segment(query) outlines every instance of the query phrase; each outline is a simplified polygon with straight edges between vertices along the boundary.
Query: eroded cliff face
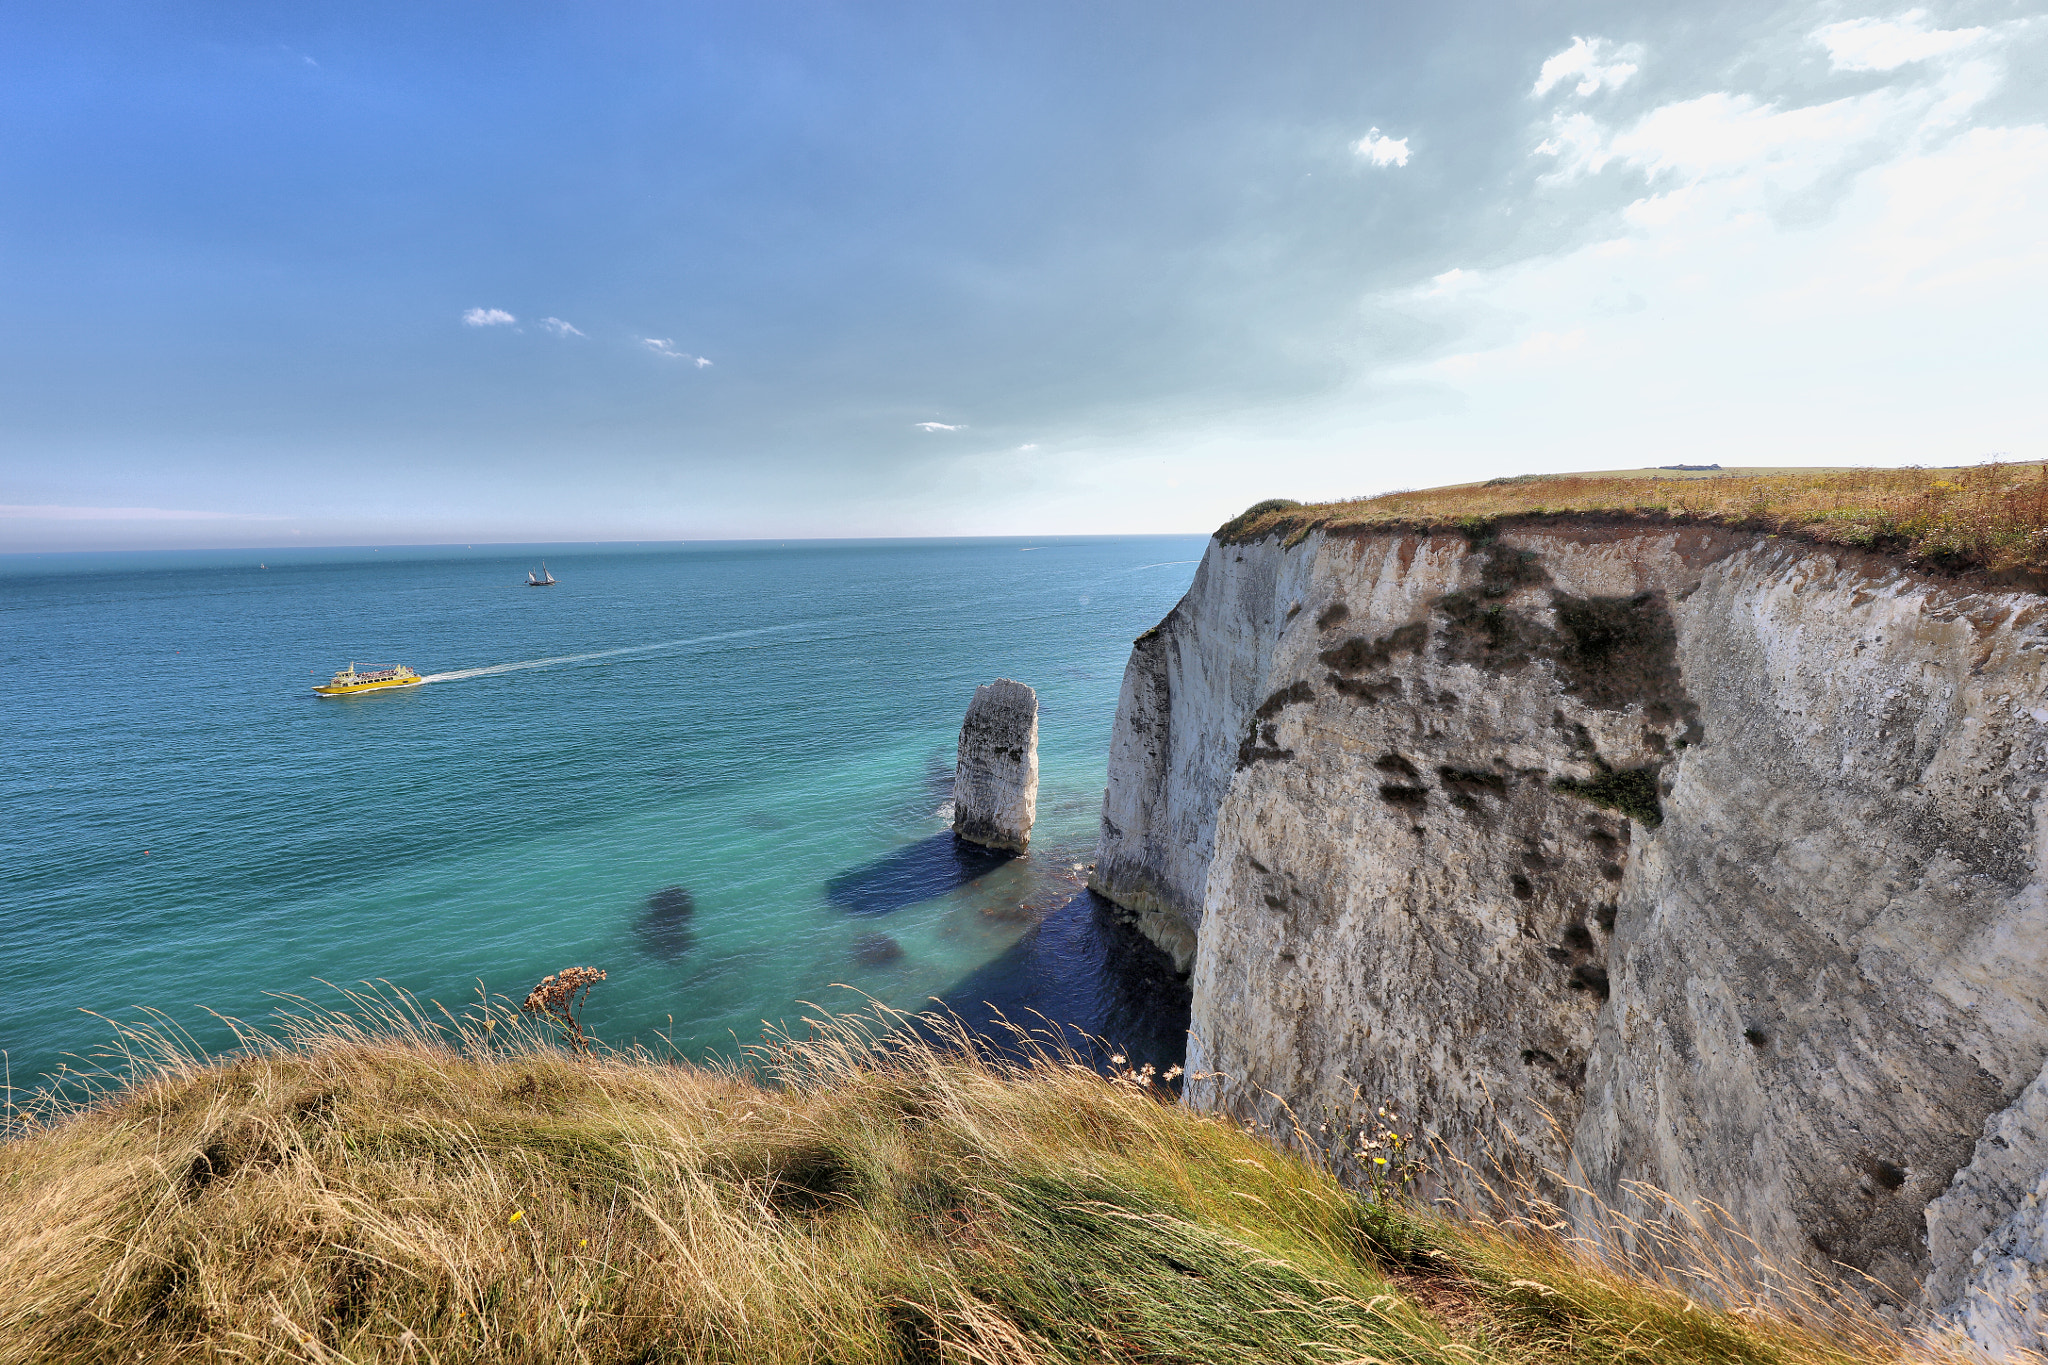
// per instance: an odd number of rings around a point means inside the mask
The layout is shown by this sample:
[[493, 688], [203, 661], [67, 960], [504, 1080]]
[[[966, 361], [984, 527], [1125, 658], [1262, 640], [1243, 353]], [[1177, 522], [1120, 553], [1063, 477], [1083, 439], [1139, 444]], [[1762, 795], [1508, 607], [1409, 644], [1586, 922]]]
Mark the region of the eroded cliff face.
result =
[[1311, 1132], [1344, 1129], [1386, 1104], [1475, 1164], [1543, 1180], [1559, 1172], [1626, 1212], [1632, 1181], [1721, 1206], [1775, 1259], [1867, 1274], [1908, 1300], [1943, 1309], [1963, 1294], [1987, 1238], [2023, 1243], [2026, 1202], [2048, 1162], [1992, 1142], [1999, 1120], [2048, 1060], [2048, 928], [2040, 815], [2048, 782], [2048, 606], [2031, 594], [1968, 591], [1875, 557], [1720, 529], [1580, 523], [1505, 529], [1491, 538], [1387, 533], [1210, 547], [1186, 600], [1134, 649], [1120, 705], [1095, 883], [1194, 968], [1190, 1103], [1272, 1120], [1283, 1102]]

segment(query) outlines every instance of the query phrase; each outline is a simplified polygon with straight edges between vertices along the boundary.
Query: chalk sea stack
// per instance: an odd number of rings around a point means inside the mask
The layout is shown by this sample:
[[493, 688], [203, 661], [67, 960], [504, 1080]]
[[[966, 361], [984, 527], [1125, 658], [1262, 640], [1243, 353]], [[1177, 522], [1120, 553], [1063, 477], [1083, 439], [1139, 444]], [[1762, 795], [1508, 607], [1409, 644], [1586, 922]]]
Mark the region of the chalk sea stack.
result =
[[961, 729], [953, 797], [953, 831], [957, 838], [993, 849], [1020, 853], [1026, 850], [1034, 820], [1038, 777], [1037, 742], [1037, 699], [1033, 688], [1007, 678], [977, 688]]

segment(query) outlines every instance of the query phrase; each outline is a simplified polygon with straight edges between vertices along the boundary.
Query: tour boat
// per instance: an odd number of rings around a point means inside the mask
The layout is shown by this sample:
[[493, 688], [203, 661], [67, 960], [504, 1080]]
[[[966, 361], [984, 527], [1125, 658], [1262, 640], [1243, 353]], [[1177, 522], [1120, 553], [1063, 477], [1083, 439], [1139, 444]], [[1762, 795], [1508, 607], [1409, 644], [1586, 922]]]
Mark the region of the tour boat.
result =
[[352, 662], [347, 668], [336, 673], [327, 685], [314, 685], [313, 690], [318, 694], [327, 696], [351, 694], [373, 690], [406, 687], [420, 684], [423, 680], [413, 669], [403, 665], [376, 672], [358, 672]]
[[528, 571], [527, 586], [554, 586], [556, 582], [549, 573], [543, 560], [539, 576], [535, 575], [532, 571]]

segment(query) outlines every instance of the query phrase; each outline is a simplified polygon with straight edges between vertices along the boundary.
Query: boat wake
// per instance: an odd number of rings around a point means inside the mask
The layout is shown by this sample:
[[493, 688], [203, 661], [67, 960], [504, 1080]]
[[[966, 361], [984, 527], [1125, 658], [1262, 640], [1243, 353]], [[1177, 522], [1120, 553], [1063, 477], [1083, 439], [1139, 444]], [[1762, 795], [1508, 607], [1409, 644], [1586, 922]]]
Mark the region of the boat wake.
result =
[[545, 668], [618, 657], [639, 655], [771, 633], [787, 627], [764, 627], [605, 650], [497, 664], [425, 675], [421, 683], [453, 682], [520, 671]]

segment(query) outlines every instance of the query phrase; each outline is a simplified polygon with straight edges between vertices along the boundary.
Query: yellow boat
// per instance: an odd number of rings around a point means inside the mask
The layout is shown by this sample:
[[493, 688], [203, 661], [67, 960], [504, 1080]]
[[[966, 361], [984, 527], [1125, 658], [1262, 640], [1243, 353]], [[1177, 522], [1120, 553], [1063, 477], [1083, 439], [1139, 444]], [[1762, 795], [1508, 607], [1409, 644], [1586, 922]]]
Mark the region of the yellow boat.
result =
[[420, 684], [423, 680], [415, 671], [403, 665], [376, 672], [358, 672], [352, 661], [347, 668], [336, 673], [327, 685], [314, 685], [312, 690], [323, 696], [346, 695], [374, 690], [412, 686]]

